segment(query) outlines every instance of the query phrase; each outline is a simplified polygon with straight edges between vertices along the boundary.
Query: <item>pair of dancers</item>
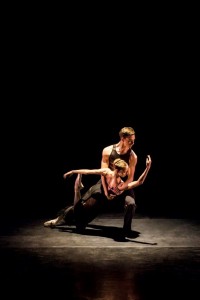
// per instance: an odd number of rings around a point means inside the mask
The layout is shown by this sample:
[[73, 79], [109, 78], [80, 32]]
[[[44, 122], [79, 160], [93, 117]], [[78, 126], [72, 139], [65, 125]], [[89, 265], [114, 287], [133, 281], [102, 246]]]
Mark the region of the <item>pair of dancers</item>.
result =
[[[75, 224], [77, 229], [84, 229], [90, 221], [91, 222], [96, 216], [98, 212], [92, 213], [89, 212], [90, 217], [88, 219], [88, 212], [90, 209], [90, 207], [95, 207], [95, 205], [90, 205], [90, 199], [94, 199], [90, 197], [86, 201], [81, 195], [81, 189], [84, 187], [82, 183], [82, 175], [99, 175], [104, 177], [107, 185], [109, 195], [113, 202], [115, 197], [119, 196], [125, 191], [139, 186], [143, 184], [150, 169], [152, 163], [151, 156], [147, 154], [146, 161], [146, 167], [138, 179], [133, 181], [129, 183], [125, 183], [122, 178], [126, 177], [128, 173], [129, 167], [126, 161], [122, 159], [118, 158], [114, 160], [113, 169], [112, 171], [110, 168], [90, 169], [81, 169], [73, 170], [69, 171], [63, 175], [64, 179], [74, 174], [78, 174], [75, 181], [74, 190], [74, 203], [70, 206], [62, 213], [56, 218], [48, 221], [44, 223], [44, 227], [53, 227], [65, 224], [70, 225]], [[99, 200], [94, 200], [101, 204], [102, 201], [98, 199]]]

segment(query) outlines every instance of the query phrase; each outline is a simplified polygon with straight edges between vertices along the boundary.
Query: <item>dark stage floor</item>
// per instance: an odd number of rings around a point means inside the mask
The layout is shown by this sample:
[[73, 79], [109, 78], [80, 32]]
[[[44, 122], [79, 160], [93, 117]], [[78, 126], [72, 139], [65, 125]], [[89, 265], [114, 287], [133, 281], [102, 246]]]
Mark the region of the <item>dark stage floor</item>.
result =
[[109, 300], [184, 299], [198, 299], [200, 283], [200, 220], [190, 219], [150, 218], [143, 216], [137, 216], [133, 221], [133, 236], [123, 241], [119, 239], [124, 215], [112, 215], [106, 214], [98, 217], [88, 226], [84, 234], [79, 234], [74, 231], [74, 227], [61, 226], [53, 229], [43, 227], [43, 223], [46, 219], [23, 221], [11, 225], [3, 224], [1, 228], [0, 242], [1, 246], [1, 291], [5, 293], [6, 299], [17, 298], [39, 298], [43, 297], [50, 298], [75, 300]]

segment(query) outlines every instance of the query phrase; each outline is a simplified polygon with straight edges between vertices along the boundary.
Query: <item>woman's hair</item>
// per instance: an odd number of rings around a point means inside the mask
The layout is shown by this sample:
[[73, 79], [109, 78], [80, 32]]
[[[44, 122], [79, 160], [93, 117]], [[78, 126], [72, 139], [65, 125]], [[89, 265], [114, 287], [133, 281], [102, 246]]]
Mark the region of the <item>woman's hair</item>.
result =
[[131, 127], [126, 127], [122, 128], [119, 132], [119, 135], [121, 139], [123, 137], [124, 138], [128, 137], [132, 135], [135, 135], [135, 132], [133, 128]]
[[127, 168], [128, 164], [123, 160], [119, 158], [118, 158], [114, 160], [114, 164], [113, 162], [115, 168], [119, 170], [123, 169], [123, 170]]

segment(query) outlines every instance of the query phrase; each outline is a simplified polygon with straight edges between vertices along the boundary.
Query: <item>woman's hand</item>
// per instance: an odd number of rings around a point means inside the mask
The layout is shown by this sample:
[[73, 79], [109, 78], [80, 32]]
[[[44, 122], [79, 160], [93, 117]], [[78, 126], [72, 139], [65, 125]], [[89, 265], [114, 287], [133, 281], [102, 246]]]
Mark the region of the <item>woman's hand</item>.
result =
[[152, 167], [151, 166], [152, 161], [150, 155], [147, 155], [146, 160], [146, 167], [148, 168]]
[[112, 195], [108, 195], [105, 197], [109, 200], [113, 200], [116, 196], [117, 195], [114, 195], [110, 194]]
[[73, 173], [73, 171], [69, 171], [69, 172], [63, 174], [63, 178], [66, 179], [66, 177], [72, 175]]

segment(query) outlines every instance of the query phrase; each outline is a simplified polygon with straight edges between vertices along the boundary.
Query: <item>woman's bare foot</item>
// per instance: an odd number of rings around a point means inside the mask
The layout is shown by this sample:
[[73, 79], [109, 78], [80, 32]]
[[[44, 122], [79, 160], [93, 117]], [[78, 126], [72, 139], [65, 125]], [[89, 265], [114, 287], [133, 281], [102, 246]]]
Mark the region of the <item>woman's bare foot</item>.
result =
[[58, 217], [55, 219], [44, 222], [44, 227], [52, 227], [50, 228], [61, 225], [64, 223], [63, 218]]
[[51, 227], [55, 226], [56, 219], [52, 220], [51, 220], [44, 222], [44, 227]]

